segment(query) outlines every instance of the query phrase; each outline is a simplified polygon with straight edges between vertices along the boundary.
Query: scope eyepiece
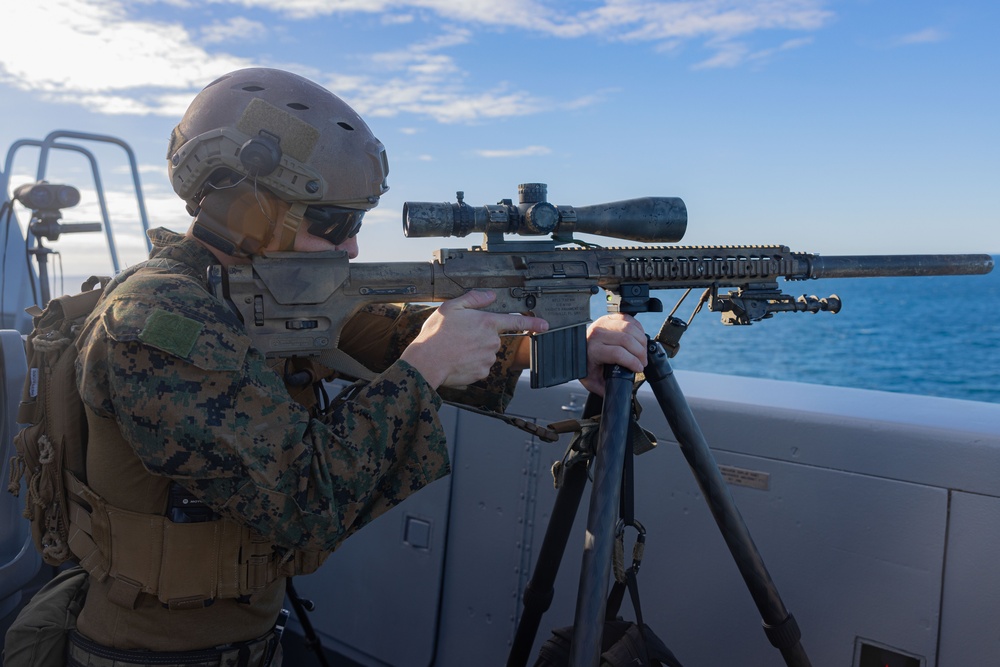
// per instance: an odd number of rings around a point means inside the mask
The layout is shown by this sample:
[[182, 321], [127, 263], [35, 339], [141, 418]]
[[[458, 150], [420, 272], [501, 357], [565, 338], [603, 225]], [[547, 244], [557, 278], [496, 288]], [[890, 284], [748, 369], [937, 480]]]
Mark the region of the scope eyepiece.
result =
[[532, 183], [519, 185], [520, 201], [517, 205], [506, 199], [495, 205], [472, 207], [464, 202], [462, 192], [458, 193], [457, 203], [407, 202], [403, 204], [403, 229], [406, 237], [463, 237], [472, 232], [514, 234], [525, 236], [551, 235], [568, 239], [574, 231], [641, 242], [668, 243], [680, 241], [686, 231], [687, 213], [685, 203], [678, 197], [646, 197], [580, 207], [554, 205], [546, 202], [546, 184]]

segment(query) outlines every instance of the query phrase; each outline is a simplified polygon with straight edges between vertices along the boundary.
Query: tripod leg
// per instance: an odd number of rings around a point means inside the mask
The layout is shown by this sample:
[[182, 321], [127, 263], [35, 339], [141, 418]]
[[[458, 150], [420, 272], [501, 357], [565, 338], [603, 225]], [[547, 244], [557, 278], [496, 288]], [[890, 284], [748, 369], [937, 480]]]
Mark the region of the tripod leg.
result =
[[593, 465], [594, 484], [591, 496], [570, 658], [572, 667], [597, 667], [600, 661], [601, 645], [612, 560], [612, 555], [626, 445], [630, 425], [632, 391], [635, 374], [615, 364], [605, 369], [605, 394], [596, 455]]
[[558, 493], [533, 574], [526, 587], [524, 594], [524, 608], [507, 661], [507, 667], [523, 667], [527, 664], [542, 616], [549, 609], [554, 593], [554, 584], [587, 480], [587, 466], [581, 463], [569, 467]]
[[312, 625], [307, 613], [311, 610], [312, 603], [301, 598], [298, 594], [292, 582], [292, 577], [286, 578], [286, 594], [294, 609], [297, 617], [304, 631], [306, 644], [314, 651], [319, 662], [322, 667], [329, 667], [329, 663], [324, 652], [321, 642]]
[[801, 635], [793, 617], [787, 611], [740, 514], [712, 454], [669, 365], [665, 351], [659, 343], [651, 342], [647, 349], [649, 362], [645, 370], [645, 376], [693, 472], [740, 572], [762, 617], [765, 633], [772, 644], [780, 651], [788, 667], [808, 667], [810, 663], [799, 641]]

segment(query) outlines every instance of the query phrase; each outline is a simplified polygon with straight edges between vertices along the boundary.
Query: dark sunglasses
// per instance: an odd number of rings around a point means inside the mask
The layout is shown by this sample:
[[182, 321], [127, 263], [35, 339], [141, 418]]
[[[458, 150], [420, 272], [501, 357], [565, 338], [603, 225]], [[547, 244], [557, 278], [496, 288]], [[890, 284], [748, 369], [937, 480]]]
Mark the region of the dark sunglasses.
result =
[[359, 232], [365, 211], [330, 205], [311, 205], [306, 208], [304, 217], [308, 222], [307, 231], [312, 235], [323, 238], [335, 245], [340, 245], [348, 239], [353, 237]]

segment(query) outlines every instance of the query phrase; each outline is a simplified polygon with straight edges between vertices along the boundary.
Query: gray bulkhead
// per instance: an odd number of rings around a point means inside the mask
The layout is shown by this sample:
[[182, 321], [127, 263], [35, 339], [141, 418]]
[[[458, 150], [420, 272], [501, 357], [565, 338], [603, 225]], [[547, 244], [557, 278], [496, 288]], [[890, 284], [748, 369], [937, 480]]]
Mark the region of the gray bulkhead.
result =
[[[739, 509], [788, 608], [802, 628], [802, 644], [815, 666], [858, 665], [862, 645], [890, 649], [925, 666], [1000, 664], [1000, 637], [994, 627], [1000, 612], [1000, 570], [994, 558], [1000, 545], [1000, 405], [691, 372], [677, 372], [678, 380], [729, 483]], [[569, 436], [548, 444], [495, 420], [448, 408], [444, 417], [452, 433], [453, 474], [422, 491], [349, 540], [317, 574], [298, 579], [298, 591], [318, 604], [312, 619], [325, 645], [366, 665], [504, 665], [521, 607], [520, 599], [545, 532], [555, 494], [549, 467], [563, 455]], [[658, 448], [636, 458], [636, 517], [647, 529], [646, 550], [638, 576], [644, 619], [685, 665], [777, 665], [782, 659], [763, 634], [758, 613], [689, 468], [651, 393], [643, 393], [642, 425], [657, 436]], [[539, 630], [532, 656], [554, 627], [573, 624], [589, 492], [587, 487], [556, 583], [556, 597]], [[509, 411], [545, 424], [578, 415], [586, 395], [577, 384], [533, 391], [524, 383]], [[632, 535], [626, 533], [626, 560], [630, 559]], [[627, 600], [621, 614], [635, 618]]]

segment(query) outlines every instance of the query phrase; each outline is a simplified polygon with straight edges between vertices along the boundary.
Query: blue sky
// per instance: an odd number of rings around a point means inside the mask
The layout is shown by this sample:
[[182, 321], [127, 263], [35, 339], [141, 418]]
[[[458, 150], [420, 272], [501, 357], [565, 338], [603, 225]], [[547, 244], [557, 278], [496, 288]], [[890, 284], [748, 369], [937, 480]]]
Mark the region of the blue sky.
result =
[[[649, 195], [680, 196], [689, 207], [688, 244], [787, 244], [794, 250], [835, 254], [934, 252], [1000, 252], [1000, 46], [1000, 4], [990, 0], [925, 1], [883, 0], [708, 0], [704, 1], [598, 0], [563, 2], [536, 0], [198, 0], [36, 0], [5, 4], [5, 34], [0, 40], [0, 146], [60, 129], [117, 136], [133, 146], [141, 166], [146, 203], [153, 223], [183, 230], [189, 221], [165, 176], [165, 146], [171, 129], [196, 91], [221, 73], [252, 64], [290, 69], [325, 85], [356, 107], [388, 149], [391, 190], [365, 221], [361, 260], [427, 260], [434, 248], [473, 245], [478, 239], [404, 239], [399, 222], [403, 201], [451, 201], [460, 189], [472, 205], [516, 197], [518, 182], [545, 181], [553, 204], [583, 205]], [[84, 202], [64, 215], [69, 222], [96, 219], [77, 155], [53, 161], [49, 180], [73, 182], [85, 191]], [[114, 150], [104, 159], [116, 226], [126, 229], [136, 216], [114, 168], [125, 164]], [[11, 171], [11, 186], [35, 179], [31, 151], [21, 151]], [[94, 239], [64, 238], [84, 249]]]

